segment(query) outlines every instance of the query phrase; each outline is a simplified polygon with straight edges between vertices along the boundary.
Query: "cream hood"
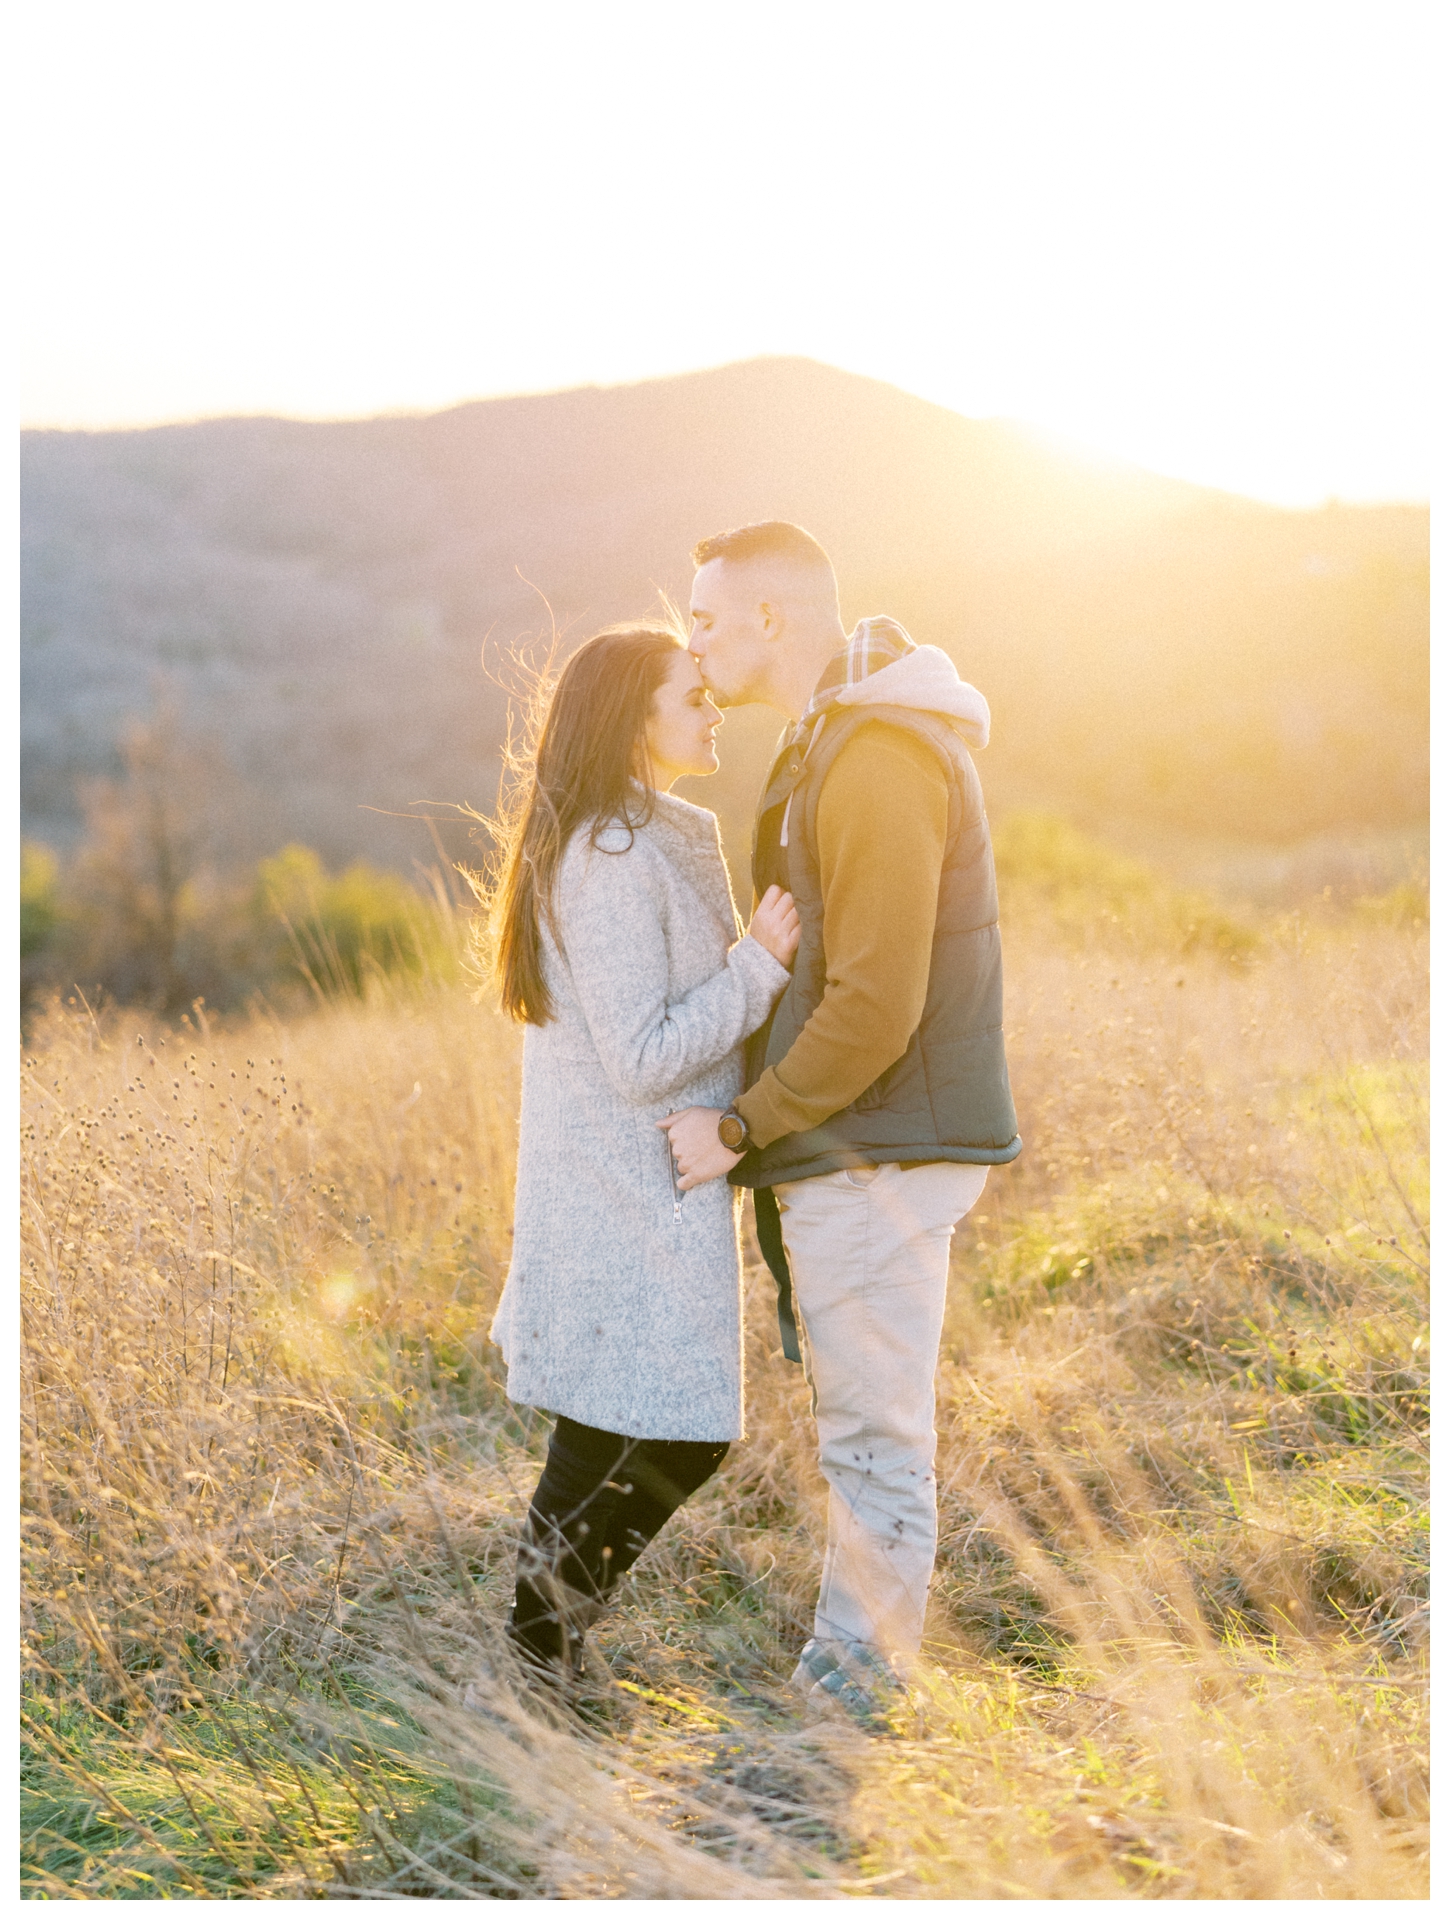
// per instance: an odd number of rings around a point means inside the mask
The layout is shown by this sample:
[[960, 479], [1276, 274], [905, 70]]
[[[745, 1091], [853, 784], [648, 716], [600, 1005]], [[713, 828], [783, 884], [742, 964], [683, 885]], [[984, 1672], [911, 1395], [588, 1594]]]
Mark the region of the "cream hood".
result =
[[833, 703], [842, 707], [888, 705], [939, 714], [948, 719], [970, 747], [986, 748], [990, 733], [990, 712], [986, 699], [979, 690], [961, 678], [951, 658], [939, 647], [917, 644], [908, 653], [838, 693]]

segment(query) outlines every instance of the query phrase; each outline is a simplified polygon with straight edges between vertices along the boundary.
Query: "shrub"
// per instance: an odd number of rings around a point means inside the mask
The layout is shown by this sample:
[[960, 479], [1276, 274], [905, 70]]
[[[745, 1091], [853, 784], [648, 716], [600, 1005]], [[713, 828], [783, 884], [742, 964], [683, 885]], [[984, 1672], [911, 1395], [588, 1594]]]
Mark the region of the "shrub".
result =
[[22, 962], [33, 959], [44, 950], [59, 924], [60, 914], [58, 899], [58, 865], [52, 850], [38, 843], [26, 841], [21, 848], [20, 897], [20, 955]]
[[258, 865], [253, 898], [254, 917], [263, 928], [280, 922], [285, 934], [275, 958], [279, 972], [289, 963], [323, 993], [362, 993], [369, 978], [451, 975], [455, 959], [447, 910], [424, 899], [398, 875], [360, 862], [332, 877], [314, 850], [293, 843]]
[[1041, 911], [1055, 921], [1058, 933], [1076, 945], [1095, 937], [1123, 939], [1135, 945], [1165, 948], [1175, 953], [1208, 952], [1233, 961], [1244, 959], [1258, 944], [1258, 935], [1198, 893], [1176, 887], [1149, 867], [1089, 837], [1059, 816], [1036, 811], [1010, 814], [992, 834], [1001, 891], [1014, 913]]
[[21, 850], [20, 892], [20, 949], [22, 1006], [31, 999], [47, 970], [46, 963], [62, 923], [59, 895], [59, 869], [55, 854], [48, 848], [36, 842], [23, 842]]
[[1426, 877], [1422, 875], [1407, 880], [1382, 893], [1363, 896], [1354, 902], [1356, 916], [1373, 924], [1416, 930], [1429, 922], [1430, 908], [1429, 888]]

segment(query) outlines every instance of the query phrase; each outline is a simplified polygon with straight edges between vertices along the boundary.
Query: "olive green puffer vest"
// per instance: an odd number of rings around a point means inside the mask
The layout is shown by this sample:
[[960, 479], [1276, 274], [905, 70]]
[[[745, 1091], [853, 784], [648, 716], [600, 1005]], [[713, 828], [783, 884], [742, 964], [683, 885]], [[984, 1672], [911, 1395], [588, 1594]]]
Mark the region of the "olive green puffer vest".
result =
[[[1002, 1023], [1002, 971], [995, 870], [980, 784], [969, 749], [945, 717], [913, 709], [875, 704], [832, 710], [807, 757], [788, 745], [778, 754], [757, 810], [754, 853], [756, 893], [775, 882], [789, 887], [800, 915], [801, 937], [790, 982], [766, 1025], [747, 1042], [747, 1085], [783, 1058], [825, 993], [826, 974], [816, 812], [825, 778], [836, 757], [863, 725], [885, 722], [910, 732], [937, 753], [949, 775], [950, 811], [926, 1001], [920, 1024], [903, 1055], [849, 1106], [807, 1132], [791, 1134], [745, 1155], [730, 1177], [734, 1184], [757, 1188], [858, 1166], [903, 1161], [1010, 1162], [1022, 1151], [1007, 1074]], [[789, 800], [788, 846], [780, 848], [780, 819]]]

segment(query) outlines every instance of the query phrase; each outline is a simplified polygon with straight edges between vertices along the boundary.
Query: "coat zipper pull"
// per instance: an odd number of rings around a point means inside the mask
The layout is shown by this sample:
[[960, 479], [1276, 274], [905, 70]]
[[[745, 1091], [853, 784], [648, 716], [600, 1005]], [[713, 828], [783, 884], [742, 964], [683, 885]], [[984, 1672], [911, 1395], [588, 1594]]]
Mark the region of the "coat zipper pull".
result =
[[[673, 1222], [677, 1225], [681, 1223], [682, 1215], [682, 1195], [678, 1185], [672, 1143], [669, 1136], [666, 1132], [663, 1136], [665, 1144], [673, 1199]], [[666, 1117], [672, 1117], [673, 1109]]]

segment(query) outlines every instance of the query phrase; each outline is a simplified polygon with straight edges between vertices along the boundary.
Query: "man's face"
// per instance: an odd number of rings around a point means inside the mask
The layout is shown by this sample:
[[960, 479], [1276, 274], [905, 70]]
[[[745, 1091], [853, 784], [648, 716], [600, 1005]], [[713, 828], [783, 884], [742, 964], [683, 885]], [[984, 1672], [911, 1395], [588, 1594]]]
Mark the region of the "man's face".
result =
[[716, 559], [704, 564], [695, 575], [690, 600], [691, 630], [689, 648], [700, 664], [701, 674], [715, 702], [721, 706], [748, 704], [762, 699], [761, 678], [767, 663], [766, 611], [751, 567]]

